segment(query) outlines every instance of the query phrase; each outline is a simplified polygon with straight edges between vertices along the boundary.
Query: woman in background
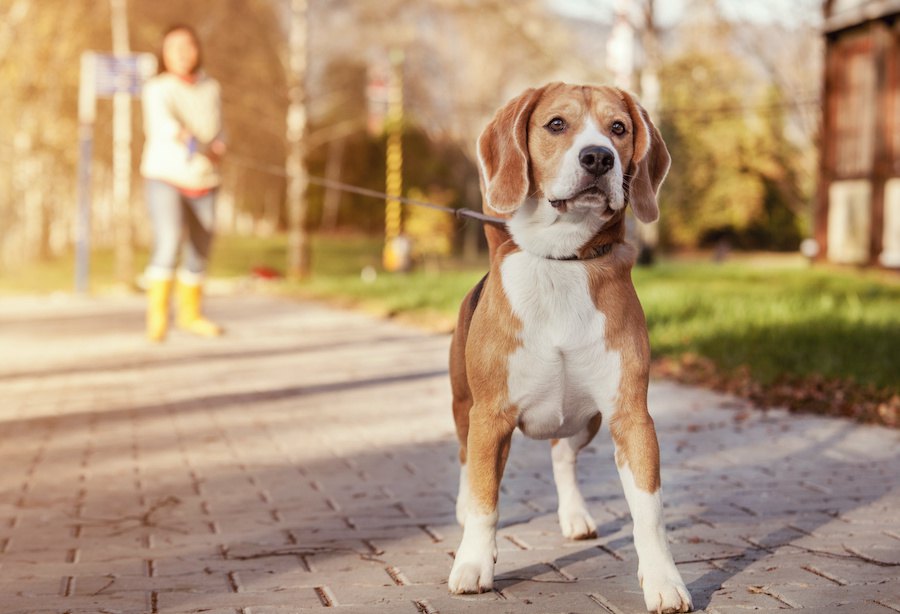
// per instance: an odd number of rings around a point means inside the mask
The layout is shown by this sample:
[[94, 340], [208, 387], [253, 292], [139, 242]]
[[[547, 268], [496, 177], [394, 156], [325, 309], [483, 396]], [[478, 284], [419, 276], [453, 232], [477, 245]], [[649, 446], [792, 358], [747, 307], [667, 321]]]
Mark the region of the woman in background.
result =
[[167, 29], [162, 42], [160, 73], [146, 83], [142, 96], [145, 139], [141, 170], [146, 183], [146, 199], [152, 221], [154, 244], [146, 275], [148, 282], [147, 337], [154, 342], [165, 340], [169, 321], [169, 306], [179, 248], [183, 247], [181, 265], [177, 272], [177, 323], [180, 328], [202, 336], [219, 336], [223, 330], [201, 314], [202, 288], [213, 233], [215, 200], [220, 182], [219, 163], [226, 148], [222, 135], [220, 85], [202, 71], [202, 58], [199, 40], [193, 29], [185, 24]]

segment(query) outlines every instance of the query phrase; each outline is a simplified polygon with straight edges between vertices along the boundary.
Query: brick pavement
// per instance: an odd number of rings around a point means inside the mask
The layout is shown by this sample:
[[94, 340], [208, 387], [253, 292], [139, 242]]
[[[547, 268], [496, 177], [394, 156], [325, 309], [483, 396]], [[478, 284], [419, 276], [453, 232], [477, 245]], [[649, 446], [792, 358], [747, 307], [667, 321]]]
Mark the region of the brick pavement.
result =
[[[602, 432], [582, 457], [579, 470], [601, 537], [589, 542], [564, 542], [558, 529], [547, 444], [516, 437], [503, 485], [496, 590], [486, 595], [458, 597], [447, 594], [446, 580], [460, 532], [453, 519], [457, 475], [446, 371], [447, 336], [427, 334], [357, 314], [251, 295], [213, 299], [210, 311], [230, 329], [225, 339], [209, 341], [174, 334], [163, 347], [151, 347], [140, 338], [142, 316], [140, 299], [2, 299], [0, 309], [0, 613], [162, 613], [265, 614], [332, 610], [348, 613], [642, 612], [627, 508], [614, 469], [608, 433]], [[651, 385], [651, 406], [662, 442], [664, 497], [673, 553], [699, 609], [722, 614], [802, 608], [809, 612], [900, 613], [899, 432], [840, 421], [749, 410], [740, 400], [664, 382]]]

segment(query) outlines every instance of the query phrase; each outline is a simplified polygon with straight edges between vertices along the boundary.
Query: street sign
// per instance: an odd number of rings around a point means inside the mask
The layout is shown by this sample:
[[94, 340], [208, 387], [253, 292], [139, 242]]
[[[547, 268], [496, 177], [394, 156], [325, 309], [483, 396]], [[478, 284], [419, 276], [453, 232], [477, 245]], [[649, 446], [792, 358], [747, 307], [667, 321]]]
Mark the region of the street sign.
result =
[[123, 55], [122, 56], [99, 54], [94, 54], [96, 86], [96, 95], [100, 97], [108, 97], [118, 93], [126, 93], [132, 96], [139, 96], [144, 82], [156, 72], [157, 61], [154, 55], [149, 53]]
[[84, 124], [92, 124], [95, 118], [96, 98], [111, 98], [118, 94], [127, 94], [135, 97], [139, 96], [144, 82], [156, 73], [157, 65], [157, 58], [150, 53], [127, 54], [123, 55], [103, 54], [86, 50], [81, 57], [81, 68], [79, 88], [79, 123]]

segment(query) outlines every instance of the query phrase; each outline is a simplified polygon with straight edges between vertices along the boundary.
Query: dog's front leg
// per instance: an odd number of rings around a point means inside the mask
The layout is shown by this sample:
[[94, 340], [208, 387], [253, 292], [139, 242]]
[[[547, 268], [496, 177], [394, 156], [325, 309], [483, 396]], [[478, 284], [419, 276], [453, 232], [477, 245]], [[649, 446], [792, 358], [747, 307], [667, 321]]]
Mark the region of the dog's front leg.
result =
[[639, 560], [638, 573], [648, 612], [689, 612], [692, 608], [691, 597], [674, 563], [668, 544], [662, 512], [660, 489], [659, 452], [657, 437], [652, 419], [646, 411], [644, 403], [634, 406], [619, 409], [610, 421], [610, 428], [616, 448], [615, 456], [626, 499], [632, 516], [634, 541]]
[[469, 490], [462, 542], [457, 550], [449, 579], [449, 591], [459, 594], [484, 592], [493, 587], [494, 566], [497, 556], [496, 537], [499, 485], [508, 454], [514, 425], [500, 412], [491, 411], [477, 403], [471, 409], [467, 445], [467, 474]]

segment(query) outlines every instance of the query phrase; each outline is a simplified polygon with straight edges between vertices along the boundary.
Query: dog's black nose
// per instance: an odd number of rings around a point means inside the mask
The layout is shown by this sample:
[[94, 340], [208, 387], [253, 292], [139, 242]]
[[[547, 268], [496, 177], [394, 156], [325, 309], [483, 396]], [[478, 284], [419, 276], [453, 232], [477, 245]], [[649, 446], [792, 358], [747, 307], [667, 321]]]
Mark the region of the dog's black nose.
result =
[[613, 167], [615, 160], [614, 153], [609, 148], [601, 146], [590, 146], [583, 149], [579, 152], [579, 160], [582, 167], [590, 173], [597, 176], [601, 176], [607, 172]]

